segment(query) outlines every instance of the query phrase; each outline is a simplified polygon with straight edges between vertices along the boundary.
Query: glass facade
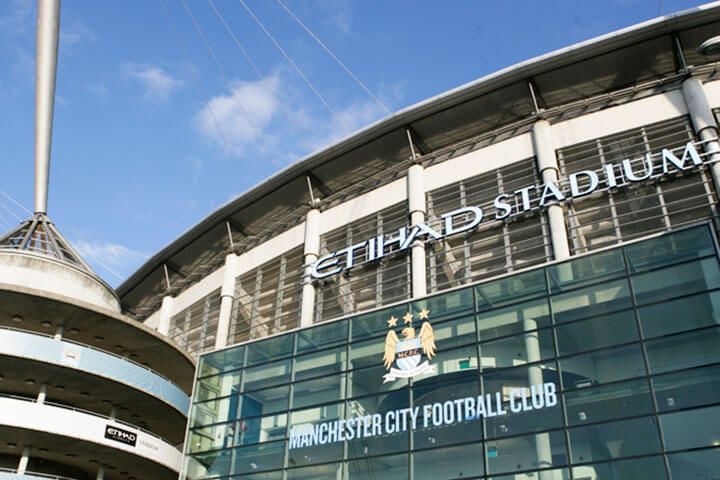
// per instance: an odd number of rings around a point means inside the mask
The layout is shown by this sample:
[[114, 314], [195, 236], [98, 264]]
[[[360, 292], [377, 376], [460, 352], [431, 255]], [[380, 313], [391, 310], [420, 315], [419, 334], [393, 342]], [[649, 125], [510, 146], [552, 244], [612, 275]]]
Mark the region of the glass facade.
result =
[[[720, 266], [711, 227], [701, 225], [412, 302], [217, 351], [201, 356], [193, 400], [183, 479], [314, 479], [370, 480], [425, 479], [561, 480], [720, 479]], [[403, 355], [399, 346], [390, 372], [385, 368], [386, 344], [394, 319], [399, 333], [403, 326], [419, 328], [423, 363], [410, 365], [418, 350]], [[432, 326], [436, 356], [427, 355], [425, 317]], [[413, 369], [423, 372], [403, 379]]]

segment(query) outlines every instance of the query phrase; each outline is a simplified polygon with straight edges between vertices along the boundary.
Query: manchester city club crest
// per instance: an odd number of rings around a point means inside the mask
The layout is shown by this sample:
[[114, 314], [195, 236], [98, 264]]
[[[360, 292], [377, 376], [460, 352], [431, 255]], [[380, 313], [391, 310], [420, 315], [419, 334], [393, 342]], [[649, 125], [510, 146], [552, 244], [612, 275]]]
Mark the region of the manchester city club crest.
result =
[[409, 378], [428, 373], [435, 372], [435, 366], [428, 363], [436, 354], [436, 348], [433, 328], [428, 320], [429, 311], [423, 308], [418, 314], [419, 320], [423, 321], [418, 335], [413, 325], [414, 314], [408, 312], [403, 318], [405, 326], [400, 333], [404, 337], [401, 341], [396, 332], [398, 319], [393, 316], [387, 321], [389, 330], [386, 336], [384, 355], [384, 366], [390, 372], [383, 376], [383, 384], [401, 378]]

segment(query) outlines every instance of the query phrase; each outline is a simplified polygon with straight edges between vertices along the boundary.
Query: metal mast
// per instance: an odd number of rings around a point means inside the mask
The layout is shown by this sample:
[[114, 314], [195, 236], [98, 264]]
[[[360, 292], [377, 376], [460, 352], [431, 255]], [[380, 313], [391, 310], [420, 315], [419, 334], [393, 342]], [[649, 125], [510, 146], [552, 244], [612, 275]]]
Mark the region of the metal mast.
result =
[[36, 96], [35, 119], [35, 198], [34, 207], [35, 213], [47, 214], [47, 204], [52, 135], [58, 51], [60, 11], [60, 0], [38, 0], [36, 63]]

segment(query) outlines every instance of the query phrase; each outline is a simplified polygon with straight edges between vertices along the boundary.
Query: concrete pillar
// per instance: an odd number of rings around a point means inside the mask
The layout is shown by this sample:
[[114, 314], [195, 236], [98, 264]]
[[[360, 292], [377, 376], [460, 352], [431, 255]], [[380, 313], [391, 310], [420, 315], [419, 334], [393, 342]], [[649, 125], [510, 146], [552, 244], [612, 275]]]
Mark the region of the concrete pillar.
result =
[[232, 311], [237, 277], [239, 272], [239, 257], [235, 253], [231, 253], [226, 256], [225, 261], [223, 280], [221, 291], [221, 302], [215, 344], [215, 349], [226, 347], [229, 334]]
[[[424, 167], [418, 164], [414, 164], [408, 169], [407, 178], [407, 193], [409, 208], [410, 221], [411, 227], [416, 224], [425, 222], [426, 214], [426, 208], [424, 178]], [[412, 278], [412, 298], [424, 297], [427, 293], [426, 278], [427, 274], [425, 250], [425, 243], [421, 240], [416, 240], [411, 246]]]
[[97, 475], [96, 476], [96, 480], [103, 480], [104, 478], [104, 467], [102, 466], [101, 465], [98, 469]]
[[312, 325], [315, 306], [315, 287], [312, 281], [311, 270], [311, 266], [319, 258], [320, 242], [320, 210], [317, 208], [313, 208], [307, 212], [305, 224], [304, 251], [304, 267], [302, 297], [300, 320], [300, 327], [304, 327]]
[[[552, 134], [552, 126], [545, 120], [539, 120], [532, 127], [532, 139], [538, 167], [542, 177], [543, 182], [558, 182], [558, 165], [555, 150], [555, 143]], [[568, 258], [570, 254], [567, 232], [565, 225], [563, 205], [553, 204], [547, 208], [553, 254], [556, 261]]]
[[26, 472], [30, 456], [30, 451], [31, 451], [30, 447], [24, 447], [22, 453], [21, 457], [18, 464], [17, 471], [17, 475], [22, 475]]
[[117, 416], [117, 409], [114, 405], [113, 407], [112, 405], [109, 417], [110, 420], [116, 420]]
[[171, 320], [173, 313], [173, 309], [174, 297], [167, 295], [163, 297], [160, 313], [159, 323], [157, 328], [158, 332], [168, 337], [170, 328]]
[[65, 326], [61, 325], [57, 327], [54, 337], [55, 340], [62, 340], [64, 332], [64, 327]]
[[36, 402], [42, 404], [45, 402], [47, 395], [47, 384], [42, 384], [40, 388], [40, 390], [36, 399]]
[[718, 128], [708, 100], [701, 81], [696, 78], [692, 77], [685, 80], [682, 86], [682, 90], [688, 112], [696, 134], [704, 143], [703, 149], [708, 157], [706, 161], [711, 163], [710, 169], [716, 191], [720, 196], [720, 145], [717, 140], [718, 134]]

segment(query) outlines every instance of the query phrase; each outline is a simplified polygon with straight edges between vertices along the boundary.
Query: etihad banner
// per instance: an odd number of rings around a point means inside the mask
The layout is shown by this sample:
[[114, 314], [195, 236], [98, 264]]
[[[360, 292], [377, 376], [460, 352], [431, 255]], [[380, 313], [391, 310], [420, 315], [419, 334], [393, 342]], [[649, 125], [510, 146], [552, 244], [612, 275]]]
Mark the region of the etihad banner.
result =
[[[474, 422], [482, 418], [498, 417], [536, 410], [556, 407], [558, 403], [557, 385], [549, 382], [524, 388], [511, 388], [507, 393], [507, 404], [500, 392], [420, 405], [413, 408], [403, 408], [375, 414], [315, 423], [309, 423], [292, 426], [290, 432], [289, 449], [295, 449], [395, 434], [427, 428], [447, 427], [466, 422]], [[483, 427], [479, 423], [477, 428]]]
[[480, 206], [468, 206], [440, 215], [441, 224], [438, 230], [423, 222], [400, 228], [395, 235], [380, 235], [360, 242], [319, 258], [311, 267], [311, 275], [314, 280], [332, 276], [367, 262], [378, 261], [386, 256], [408, 250], [416, 241], [435, 241], [472, 230], [485, 221], [505, 221], [534, 209], [532, 199], [540, 198], [536, 206], [542, 209], [550, 205], [593, 194], [602, 185], [607, 189], [626, 188], [632, 184], [701, 166], [703, 162], [693, 143], [687, 143], [680, 158], [671, 149], [663, 149], [660, 154], [646, 154], [642, 161], [642, 166], [633, 166], [629, 158], [614, 164], [607, 164], [598, 172], [591, 170], [579, 171], [568, 176], [566, 180], [569, 185], [565, 192], [559, 185], [564, 182], [547, 182], [542, 185], [531, 185], [513, 192], [502, 193], [494, 199], [492, 215], [486, 215]]

